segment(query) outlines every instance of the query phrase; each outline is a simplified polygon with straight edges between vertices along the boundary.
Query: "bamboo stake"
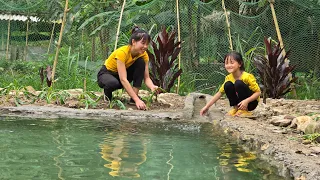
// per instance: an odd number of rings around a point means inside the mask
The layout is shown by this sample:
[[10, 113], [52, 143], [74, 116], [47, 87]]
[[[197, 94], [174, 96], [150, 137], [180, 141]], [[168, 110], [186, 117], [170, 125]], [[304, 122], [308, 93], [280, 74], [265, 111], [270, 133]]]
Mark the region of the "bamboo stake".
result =
[[[279, 27], [275, 11], [274, 6], [275, 0], [269, 0], [269, 2], [271, 9], [274, 22], [274, 23], [276, 30], [277, 36], [280, 43], [280, 47], [283, 48], [284, 46], [282, 38]], [[282, 51], [284, 57], [285, 54], [285, 50]]]
[[53, 39], [54, 29], [55, 31], [55, 26], [56, 22], [54, 22], [51, 34], [50, 41], [48, 47], [47, 53], [51, 52], [50, 51], [50, 47]]
[[53, 66], [52, 75], [52, 88], [53, 86], [55, 81], [54, 77], [56, 69], [58, 58], [60, 48], [63, 34], [65, 24], [66, 20], [66, 16], [68, 11], [68, 0], [66, 0], [64, 12], [63, 17], [63, 19], [60, 32], [58, 43], [57, 45], [55, 57]]
[[9, 52], [9, 48], [10, 34], [10, 26], [11, 22], [10, 24], [11, 20], [11, 15], [10, 13], [8, 24], [8, 31], [7, 40], [6, 55], [6, 59], [7, 61], [9, 57], [8, 56]]
[[121, 11], [118, 25], [116, 37], [115, 46], [114, 50], [118, 49], [117, 48], [117, 44], [119, 36], [120, 31], [120, 27], [122, 19], [124, 9], [126, 1], [127, 0], [124, 0], [123, 3]]
[[26, 37], [26, 42], [24, 56], [24, 60], [27, 60], [27, 56], [28, 46], [28, 40], [29, 26], [29, 18], [27, 21]]
[[[269, 2], [272, 13], [273, 18], [276, 31], [277, 35], [280, 45], [280, 46], [283, 50], [282, 49], [282, 54], [284, 57], [286, 53], [284, 49], [283, 48], [284, 46], [280, 30], [277, 19], [276, 14], [274, 7], [275, 0], [269, 0]], [[293, 87], [292, 92], [293, 95], [296, 99], [297, 97], [296, 91], [295, 87]], [[286, 63], [288, 60], [289, 59], [285, 59]], [[290, 79], [291, 80], [292, 78], [292, 74]]]
[[227, 11], [225, 6], [225, 2], [226, 1], [222, 0], [222, 6], [224, 10], [224, 15], [225, 13], [226, 20], [228, 31], [228, 36], [230, 47], [229, 46], [230, 50], [233, 50], [233, 46], [232, 42], [231, 33], [230, 25]]
[[[179, 9], [179, 0], [176, 0], [176, 12], [177, 18], [178, 34], [178, 39], [179, 43], [181, 41], [180, 30], [180, 24]], [[181, 69], [181, 50], [178, 56], [178, 68]], [[179, 93], [180, 79], [180, 75], [178, 78], [178, 83], [176, 91], [177, 95]], [[179, 46], [180, 48], [180, 45]]]

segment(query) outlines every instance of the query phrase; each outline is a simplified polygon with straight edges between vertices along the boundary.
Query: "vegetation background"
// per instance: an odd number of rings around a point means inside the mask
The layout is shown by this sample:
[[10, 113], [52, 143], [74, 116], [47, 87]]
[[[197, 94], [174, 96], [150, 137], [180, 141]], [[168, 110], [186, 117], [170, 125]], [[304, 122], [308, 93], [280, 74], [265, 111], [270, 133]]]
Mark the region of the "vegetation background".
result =
[[[0, 0], [0, 30], [1, 34], [0, 53], [0, 87], [4, 88], [9, 86], [14, 89], [30, 86], [37, 90], [42, 90], [47, 86], [40, 81], [39, 69], [52, 66], [60, 30], [65, 0]], [[55, 89], [61, 90], [65, 89], [84, 88], [88, 91], [101, 91], [96, 82], [96, 73], [114, 48], [118, 24], [123, 0], [70, 0], [68, 14], [57, 65]], [[224, 79], [225, 73], [223, 63], [223, 57], [229, 51], [228, 32], [228, 27], [221, 0], [179, 0], [180, 29], [181, 33], [181, 67], [183, 71], [179, 88], [179, 94], [184, 95], [194, 91], [212, 94], [217, 90]], [[276, 0], [274, 4], [282, 36], [286, 49], [291, 49], [290, 64], [297, 65], [292, 75], [299, 77], [295, 85], [298, 99], [319, 99], [320, 95], [319, 86], [320, 18], [320, 3], [315, 0], [304, 1], [296, 0]], [[227, 0], [225, 4], [230, 24], [231, 37], [234, 49], [242, 53], [246, 63], [246, 70], [257, 75], [258, 81], [262, 82], [253, 63], [253, 57], [257, 55], [265, 55], [266, 51], [263, 42], [263, 37], [270, 37], [277, 41], [277, 36], [268, 0]], [[155, 41], [163, 25], [168, 31], [177, 30], [176, 1], [170, 0], [131, 0], [126, 3], [119, 36], [118, 47], [127, 43], [130, 36], [130, 31], [134, 24], [147, 30]], [[175, 92], [178, 83], [169, 91]], [[30, 19], [21, 21], [21, 15]], [[20, 19], [13, 19], [13, 15], [20, 16]], [[286, 98], [293, 98], [292, 94], [287, 94]], [[7, 17], [11, 14], [11, 20]]]

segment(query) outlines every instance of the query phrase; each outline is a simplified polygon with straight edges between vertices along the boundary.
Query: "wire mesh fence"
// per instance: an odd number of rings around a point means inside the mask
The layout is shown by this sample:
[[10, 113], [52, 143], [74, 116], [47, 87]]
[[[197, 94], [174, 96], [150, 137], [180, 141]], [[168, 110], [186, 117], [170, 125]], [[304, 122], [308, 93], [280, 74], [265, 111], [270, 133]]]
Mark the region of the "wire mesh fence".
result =
[[[225, 1], [226, 13], [224, 12], [222, 0], [179, 0], [180, 27], [182, 44], [181, 59], [181, 65], [183, 69], [180, 91], [198, 91], [212, 93], [217, 89], [223, 80], [226, 73], [224, 69], [223, 57], [230, 50], [229, 37], [232, 41], [233, 49], [240, 52], [245, 58], [247, 71], [255, 73], [255, 69], [251, 61], [255, 53], [264, 53], [263, 37], [271, 37], [274, 41], [278, 39], [270, 7], [269, 0], [231, 0]], [[0, 30], [1, 34], [0, 55], [1, 59], [14, 60], [18, 59], [31, 60], [41, 60], [50, 58], [50, 54], [54, 53], [61, 26], [61, 15], [54, 19], [50, 18], [53, 14], [42, 15], [39, 11], [43, 12], [53, 2], [32, 0], [24, 1], [8, 1], [0, 0]], [[61, 51], [71, 51], [77, 54], [80, 62], [87, 59], [98, 64], [102, 64], [109, 54], [113, 51], [119, 19], [122, 1], [103, 2], [98, 1], [93, 3], [71, 3], [71, 10], [68, 14], [67, 23], [63, 38]], [[291, 64], [297, 65], [295, 72], [314, 73], [318, 76], [320, 45], [319, 41], [320, 17], [320, 5], [319, 1], [276, 0], [274, 4], [278, 22], [286, 50], [292, 49], [289, 58]], [[148, 31], [154, 39], [163, 25], [169, 30], [177, 30], [176, 1], [170, 0], [128, 1], [125, 8], [120, 31], [118, 47], [128, 43], [131, 29], [134, 24]], [[231, 37], [228, 33], [228, 25], [226, 21], [226, 14], [230, 24]], [[61, 9], [57, 12], [62, 12], [64, 3], [60, 2]], [[90, 69], [100, 69], [95, 66]]]

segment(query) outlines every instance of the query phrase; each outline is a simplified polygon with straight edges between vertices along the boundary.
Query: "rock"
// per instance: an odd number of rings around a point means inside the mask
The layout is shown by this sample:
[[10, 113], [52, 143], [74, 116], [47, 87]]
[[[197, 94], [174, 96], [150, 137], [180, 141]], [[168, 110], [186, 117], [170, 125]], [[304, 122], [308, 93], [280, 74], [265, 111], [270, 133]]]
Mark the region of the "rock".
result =
[[25, 89], [30, 93], [34, 94], [35, 95], [36, 94], [36, 90], [31, 86], [26, 86]]
[[301, 176], [297, 178], [294, 179], [297, 180], [306, 180], [305, 176]]
[[270, 145], [271, 144], [267, 143], [265, 144], [262, 146], [261, 147], [262, 152], [263, 151], [269, 148]]
[[294, 118], [292, 121], [291, 125], [288, 127], [293, 128], [296, 126], [298, 131], [301, 131], [305, 133], [307, 126], [313, 121], [311, 117], [309, 116], [301, 116]]
[[283, 119], [280, 117], [282, 119], [275, 119], [271, 121], [271, 124], [276, 125], [274, 126], [286, 127], [290, 125], [292, 121], [291, 119]]
[[304, 140], [303, 139], [302, 144], [307, 145], [307, 144], [311, 144], [311, 141], [309, 140]]
[[273, 108], [273, 109], [275, 113], [281, 115], [279, 114], [284, 114], [284, 110], [281, 108]]
[[76, 97], [78, 97], [82, 92], [83, 94], [83, 89], [79, 89], [81, 88], [77, 89], [73, 89], [65, 90], [65, 92], [69, 93], [71, 98]]
[[281, 130], [274, 130], [271, 132], [277, 133], [281, 133], [282, 135], [283, 131]]
[[291, 115], [288, 115], [284, 116], [284, 119], [291, 119], [292, 120], [296, 117]]
[[174, 93], [162, 93], [158, 95], [157, 100], [160, 103], [166, 105], [170, 105], [168, 106], [173, 107], [175, 102], [174, 101], [178, 100], [179, 95]]
[[312, 121], [306, 126], [304, 133], [308, 134], [319, 133], [320, 133], [320, 122]]
[[311, 147], [311, 148], [313, 151], [313, 153], [318, 154], [320, 153], [320, 147]]
[[68, 101], [66, 104], [67, 107], [73, 108], [77, 108], [78, 106], [78, 102], [76, 101]]

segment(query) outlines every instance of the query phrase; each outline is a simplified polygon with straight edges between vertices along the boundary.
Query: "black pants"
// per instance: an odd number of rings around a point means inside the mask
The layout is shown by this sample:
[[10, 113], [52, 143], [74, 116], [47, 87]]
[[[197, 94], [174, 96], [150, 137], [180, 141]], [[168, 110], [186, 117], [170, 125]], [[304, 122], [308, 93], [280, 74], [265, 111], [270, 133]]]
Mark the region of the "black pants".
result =
[[[105, 65], [104, 64], [98, 73], [97, 78], [97, 79], [99, 87], [103, 88], [105, 96], [107, 96], [110, 101], [112, 98], [112, 92], [118, 89], [119, 89], [123, 88], [122, 84], [121, 84], [119, 76], [117, 72], [113, 72], [107, 69]], [[133, 87], [140, 88], [142, 84], [142, 80], [144, 79], [145, 65], [143, 58], [138, 58], [131, 66], [127, 68], [127, 78], [130, 83], [133, 82]]]
[[[235, 106], [243, 100], [251, 96], [253, 93], [249, 88], [244, 82], [240, 80], [236, 80], [234, 84], [230, 81], [226, 82], [224, 86], [224, 89], [227, 97], [228, 97], [230, 104], [230, 106]], [[248, 104], [248, 111], [252, 111], [253, 110], [257, 107], [258, 103], [258, 102], [256, 99]]]

